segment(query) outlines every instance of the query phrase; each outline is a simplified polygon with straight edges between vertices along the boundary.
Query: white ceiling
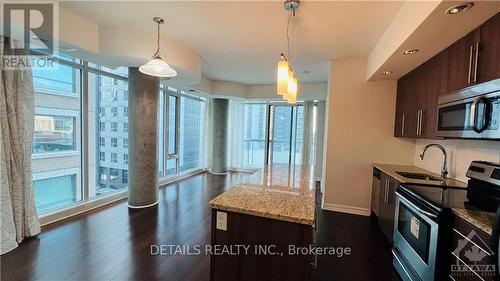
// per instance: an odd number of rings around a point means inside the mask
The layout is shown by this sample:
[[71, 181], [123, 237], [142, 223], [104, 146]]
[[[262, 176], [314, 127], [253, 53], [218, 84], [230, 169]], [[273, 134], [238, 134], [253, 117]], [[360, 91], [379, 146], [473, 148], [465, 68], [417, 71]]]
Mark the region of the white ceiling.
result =
[[[203, 73], [211, 79], [237, 82], [245, 84], [263, 84], [274, 83], [276, 66], [280, 53], [284, 51], [286, 22], [287, 15], [281, 1], [262, 1], [250, 2], [246, 1], [214, 2], [205, 1], [191, 2], [156, 1], [152, 2], [134, 1], [121, 2], [113, 1], [72, 1], [60, 3], [63, 7], [72, 11], [101, 25], [117, 26], [155, 32], [155, 27], [151, 17], [158, 16], [166, 18], [166, 25], [162, 26], [162, 33], [187, 45], [203, 58]], [[336, 59], [367, 57], [378, 40], [402, 5], [403, 1], [368, 1], [364, 2], [352, 1], [302, 1], [295, 20], [294, 46], [292, 60], [294, 69], [300, 81], [305, 82], [328, 81], [329, 60]]]

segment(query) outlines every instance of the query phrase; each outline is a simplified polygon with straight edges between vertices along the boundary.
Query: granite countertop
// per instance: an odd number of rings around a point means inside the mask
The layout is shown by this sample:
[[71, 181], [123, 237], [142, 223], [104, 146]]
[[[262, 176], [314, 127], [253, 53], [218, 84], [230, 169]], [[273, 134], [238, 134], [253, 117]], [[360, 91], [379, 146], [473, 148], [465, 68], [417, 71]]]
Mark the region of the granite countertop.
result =
[[221, 194], [208, 203], [212, 208], [222, 210], [252, 215], [308, 225], [313, 225], [315, 217], [315, 195], [314, 170], [312, 166], [303, 166], [274, 165], [267, 166], [248, 177], [231, 189]]
[[451, 187], [462, 188], [467, 188], [467, 184], [457, 180], [451, 178], [447, 178], [444, 182], [438, 181], [440, 182], [434, 181], [424, 180], [412, 179], [404, 177], [396, 173], [397, 172], [420, 173], [428, 174], [438, 178], [440, 178], [440, 175], [414, 166], [401, 165], [385, 164], [373, 163], [372, 166], [380, 170], [391, 177], [395, 179], [401, 183], [418, 184], [427, 185], [435, 185]]
[[495, 213], [482, 211], [478, 210], [474, 210], [462, 208], [453, 208], [453, 212], [454, 214], [478, 228], [482, 230], [492, 236], [492, 227], [495, 221]]

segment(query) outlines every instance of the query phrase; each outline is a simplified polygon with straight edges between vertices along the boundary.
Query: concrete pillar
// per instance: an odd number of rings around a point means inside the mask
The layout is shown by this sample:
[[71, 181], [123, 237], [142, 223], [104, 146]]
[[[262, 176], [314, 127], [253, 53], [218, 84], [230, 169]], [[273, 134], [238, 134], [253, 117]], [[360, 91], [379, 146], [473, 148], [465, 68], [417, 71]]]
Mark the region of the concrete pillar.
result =
[[129, 126], [129, 175], [128, 198], [128, 204], [130, 208], [143, 208], [155, 205], [158, 203], [157, 135], [157, 105], [159, 93], [159, 78], [147, 75], [138, 71], [138, 68], [129, 67], [129, 98], [128, 102], [129, 112], [128, 120]]
[[212, 125], [213, 123], [212, 142], [211, 173], [216, 174], [227, 174], [227, 141], [228, 113], [229, 101], [226, 99], [212, 99]]

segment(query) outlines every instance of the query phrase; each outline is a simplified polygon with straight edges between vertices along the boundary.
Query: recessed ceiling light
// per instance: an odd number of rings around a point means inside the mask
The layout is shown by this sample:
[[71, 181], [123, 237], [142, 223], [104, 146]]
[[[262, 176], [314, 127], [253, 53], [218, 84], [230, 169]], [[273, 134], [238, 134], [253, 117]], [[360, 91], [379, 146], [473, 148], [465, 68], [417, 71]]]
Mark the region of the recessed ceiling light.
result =
[[453, 6], [449, 8], [446, 10], [446, 14], [452, 15], [460, 13], [468, 10], [473, 7], [474, 3], [470, 2], [468, 3], [462, 4]]
[[417, 53], [419, 50], [420, 49], [409, 49], [411, 50], [407, 50], [403, 52], [402, 53], [402, 54], [407, 55], [409, 55]]
[[392, 71], [384, 71], [380, 74], [382, 74], [386, 76], [388, 76], [394, 72]]

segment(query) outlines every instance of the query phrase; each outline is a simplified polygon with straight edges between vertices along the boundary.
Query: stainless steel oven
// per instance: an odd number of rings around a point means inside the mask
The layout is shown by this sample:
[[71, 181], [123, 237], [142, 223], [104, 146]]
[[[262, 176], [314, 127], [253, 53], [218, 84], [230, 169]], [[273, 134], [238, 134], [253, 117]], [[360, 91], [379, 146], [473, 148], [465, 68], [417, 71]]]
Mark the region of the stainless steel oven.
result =
[[[500, 139], [500, 90], [494, 86], [488, 93], [474, 91], [472, 90], [459, 92], [454, 94], [439, 97], [438, 102], [438, 122], [437, 135], [441, 137], [456, 138]], [[482, 88], [482, 92], [489, 90]]]
[[424, 206], [419, 206], [406, 198], [401, 193], [396, 193], [396, 204], [394, 234], [393, 263], [396, 269], [404, 281], [429, 280], [435, 280], [438, 234], [439, 231], [438, 214], [433, 210]]

